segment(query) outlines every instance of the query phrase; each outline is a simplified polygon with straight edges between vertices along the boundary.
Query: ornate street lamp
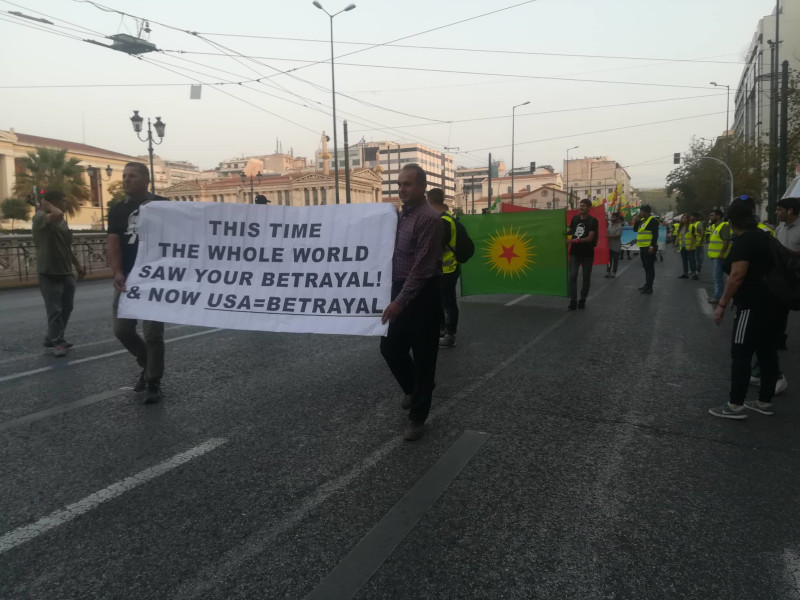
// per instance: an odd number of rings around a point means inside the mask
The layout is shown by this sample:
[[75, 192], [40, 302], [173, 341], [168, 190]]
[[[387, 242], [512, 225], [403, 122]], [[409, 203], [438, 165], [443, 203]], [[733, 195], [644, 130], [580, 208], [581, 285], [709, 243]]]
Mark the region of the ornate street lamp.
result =
[[[254, 178], [251, 174], [249, 177], [251, 193], [248, 203], [254, 203]], [[247, 183], [248, 177], [243, 170], [240, 174], [242, 185], [244, 185]], [[255, 175], [259, 184], [261, 183], [262, 175], [260, 171]]]
[[153, 162], [154, 158], [153, 144], [162, 144], [165, 133], [166, 124], [161, 121], [161, 117], [156, 117], [156, 121], [152, 125], [155, 129], [157, 134], [160, 139], [157, 142], [153, 137], [150, 118], [147, 119], [147, 137], [143, 139], [140, 134], [142, 131], [144, 118], [139, 115], [139, 110], [134, 110], [134, 115], [130, 118], [134, 130], [140, 140], [148, 142], [148, 148], [150, 163], [151, 192], [155, 195], [155, 178]]

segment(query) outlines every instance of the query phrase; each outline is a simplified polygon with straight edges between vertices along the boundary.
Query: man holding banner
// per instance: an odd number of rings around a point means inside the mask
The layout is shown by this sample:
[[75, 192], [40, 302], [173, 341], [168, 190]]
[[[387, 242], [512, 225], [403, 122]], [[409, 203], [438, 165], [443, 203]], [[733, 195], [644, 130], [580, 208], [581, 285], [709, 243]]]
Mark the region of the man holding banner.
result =
[[147, 166], [141, 163], [129, 163], [124, 167], [122, 183], [127, 196], [125, 200], [113, 206], [108, 213], [107, 257], [114, 276], [113, 282], [114, 292], [112, 308], [114, 334], [127, 350], [134, 356], [142, 371], [134, 387], [135, 392], [147, 391], [145, 404], [158, 403], [162, 398], [160, 382], [164, 369], [164, 343], [163, 339], [164, 323], [146, 320], [142, 320], [143, 340], [136, 331], [136, 319], [118, 318], [119, 296], [126, 291], [126, 281], [135, 264], [139, 244], [138, 223], [140, 209], [142, 205], [153, 200], [167, 200], [147, 192], [150, 176]]
[[419, 440], [424, 435], [424, 424], [431, 406], [439, 339], [440, 293], [442, 270], [442, 234], [439, 214], [427, 203], [425, 193], [427, 183], [425, 171], [417, 164], [408, 164], [402, 168], [398, 177], [399, 196], [403, 205], [398, 220], [392, 266], [392, 280], [391, 301], [383, 312], [382, 323], [390, 322], [387, 336], [381, 339], [380, 349], [383, 356], [405, 395], [402, 407], [409, 410], [409, 424], [404, 436], [407, 441]]

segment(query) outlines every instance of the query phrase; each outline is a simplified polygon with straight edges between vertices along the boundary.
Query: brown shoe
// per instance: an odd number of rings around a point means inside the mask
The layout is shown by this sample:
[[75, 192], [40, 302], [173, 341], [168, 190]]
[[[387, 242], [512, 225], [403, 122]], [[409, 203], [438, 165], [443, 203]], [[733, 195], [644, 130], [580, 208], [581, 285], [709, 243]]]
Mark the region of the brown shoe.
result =
[[406, 410], [410, 409], [412, 404], [413, 396], [412, 394], [406, 394], [403, 399], [401, 403], [401, 408], [405, 410]]
[[414, 441], [418, 440], [423, 437], [425, 429], [424, 423], [420, 423], [411, 421], [407, 427], [404, 433], [404, 439], [408, 441]]

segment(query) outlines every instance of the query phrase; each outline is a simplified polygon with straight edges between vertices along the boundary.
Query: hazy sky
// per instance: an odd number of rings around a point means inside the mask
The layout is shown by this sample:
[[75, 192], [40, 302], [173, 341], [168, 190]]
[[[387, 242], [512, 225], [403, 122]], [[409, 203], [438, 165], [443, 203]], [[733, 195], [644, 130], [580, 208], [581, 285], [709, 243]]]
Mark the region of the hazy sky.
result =
[[[341, 119], [348, 119], [351, 146], [361, 139], [418, 142], [440, 149], [453, 146], [457, 166], [486, 164], [489, 153], [511, 165], [511, 106], [530, 100], [530, 104], [517, 109], [515, 165], [551, 164], [560, 169], [568, 147], [579, 146], [570, 157], [606, 155], [628, 167], [635, 187], [660, 187], [672, 166], [671, 153], [686, 150], [693, 135], [711, 138], [725, 130], [726, 89], [709, 86], [710, 81], [731, 85], [731, 116], [743, 58], [759, 18], [772, 12], [775, 0], [537, 0], [532, 2], [459, 0], [356, 0], [357, 7], [334, 18], [339, 141], [342, 146]], [[159, 156], [212, 168], [225, 159], [244, 154], [273, 153], [279, 138], [285, 151], [312, 158], [323, 130], [331, 134], [330, 20], [308, 0], [215, 2], [180, 0], [103, 0], [95, 4], [79, 0], [0, 0], [0, 39], [4, 40], [0, 69], [0, 129], [85, 143], [128, 154], [146, 154], [146, 144], [137, 140], [129, 120], [134, 108], [145, 118], [161, 116], [168, 126]], [[142, 59], [81, 41], [121, 33], [137, 34], [140, 23], [111, 9], [150, 20], [149, 40], [164, 52], [142, 55]], [[15, 11], [55, 22], [59, 35], [22, 26], [38, 24], [9, 16]], [[348, 0], [323, 0], [323, 5], [332, 13], [346, 7]], [[203, 83], [202, 100], [189, 99], [191, 83]], [[516, 5], [508, 9], [461, 23], [453, 23]], [[402, 38], [398, 45], [369, 48]]]

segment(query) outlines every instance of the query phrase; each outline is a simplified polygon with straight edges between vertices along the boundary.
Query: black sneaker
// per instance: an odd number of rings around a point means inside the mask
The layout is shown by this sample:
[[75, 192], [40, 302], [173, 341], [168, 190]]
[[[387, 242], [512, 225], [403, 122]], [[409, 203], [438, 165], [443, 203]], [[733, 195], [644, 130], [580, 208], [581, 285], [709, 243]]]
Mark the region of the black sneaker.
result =
[[159, 381], [151, 381], [147, 383], [147, 394], [144, 403], [147, 404], [152, 404], [157, 403], [161, 401], [163, 397]]
[[580, 299], [577, 305], [578, 310], [579, 309], [585, 309], [586, 305], [586, 301], [584, 299]]
[[645, 289], [641, 289], [640, 292], [642, 294], [653, 294], [653, 290], [651, 289], [643, 288]]
[[[46, 348], [52, 348], [56, 346], [59, 342], [48, 340], [46, 339], [42, 345]], [[68, 349], [73, 347], [73, 344], [65, 340], [60, 340], [60, 344], [65, 348]]]
[[688, 274], [685, 273], [681, 275], [677, 278], [683, 279], [687, 279], [689, 278]]
[[577, 304], [574, 302], [570, 302], [567, 308], [567, 310], [574, 310], [577, 308]]
[[144, 370], [142, 370], [133, 388], [134, 393], [139, 393], [145, 391], [146, 387], [146, 383], [144, 377]]

